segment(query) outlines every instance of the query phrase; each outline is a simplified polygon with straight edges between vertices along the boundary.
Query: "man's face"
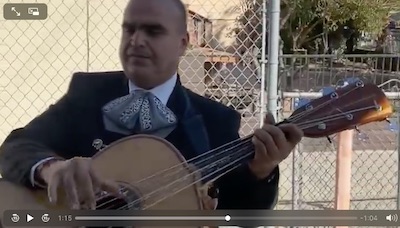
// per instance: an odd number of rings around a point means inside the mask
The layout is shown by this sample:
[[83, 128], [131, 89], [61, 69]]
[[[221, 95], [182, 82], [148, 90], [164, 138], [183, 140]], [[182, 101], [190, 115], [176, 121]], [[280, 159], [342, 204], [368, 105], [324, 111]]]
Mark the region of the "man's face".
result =
[[123, 19], [122, 30], [122, 37], [120, 47], [120, 58], [126, 76], [140, 86], [148, 89], [157, 86], [165, 81], [176, 72], [180, 56], [183, 55], [188, 43], [188, 36], [181, 23], [182, 18], [182, 14], [177, 6], [170, 0], [131, 0], [125, 10]]

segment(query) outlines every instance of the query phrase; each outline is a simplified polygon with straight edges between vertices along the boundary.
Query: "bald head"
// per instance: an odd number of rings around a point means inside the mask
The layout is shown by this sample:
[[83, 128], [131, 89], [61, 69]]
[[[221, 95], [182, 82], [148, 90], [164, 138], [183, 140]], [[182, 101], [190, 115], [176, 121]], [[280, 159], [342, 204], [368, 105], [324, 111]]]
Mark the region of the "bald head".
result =
[[120, 58], [126, 75], [140, 87], [147, 89], [152, 88], [161, 84], [173, 76], [177, 70], [180, 58], [184, 54], [189, 42], [189, 37], [187, 32], [186, 11], [184, 4], [179, 0], [130, 0], [125, 10], [123, 19], [122, 30], [122, 35], [120, 49]]
[[130, 8], [137, 6], [136, 2], [137, 3], [141, 2], [145, 2], [151, 5], [155, 4], [156, 6], [161, 8], [168, 9], [170, 13], [175, 15], [176, 17], [176, 21], [179, 26], [179, 31], [185, 33], [187, 32], [187, 10], [184, 4], [181, 0], [130, 0], [128, 3], [127, 7], [125, 9], [124, 16], [130, 16], [126, 14], [128, 14], [131, 12]]
[[164, 1], [169, 1], [173, 2], [173, 3], [177, 8], [180, 13], [181, 17], [181, 18], [180, 22], [182, 27], [182, 31], [186, 32], [187, 30], [187, 10], [185, 6], [181, 0], [166, 0]]

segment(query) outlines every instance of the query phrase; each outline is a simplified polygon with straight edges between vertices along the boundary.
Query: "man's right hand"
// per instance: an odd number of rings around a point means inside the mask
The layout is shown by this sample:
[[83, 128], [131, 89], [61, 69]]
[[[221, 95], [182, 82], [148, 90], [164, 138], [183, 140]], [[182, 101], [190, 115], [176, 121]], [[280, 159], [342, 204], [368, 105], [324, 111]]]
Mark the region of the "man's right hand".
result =
[[44, 166], [42, 169], [38, 170], [40, 177], [47, 183], [48, 189], [48, 198], [51, 203], [56, 203], [58, 197], [57, 192], [59, 188], [64, 189], [68, 202], [71, 202], [70, 209], [96, 209], [96, 199], [95, 194], [101, 190], [116, 194], [117, 197], [120, 193], [118, 187], [114, 182], [102, 180], [93, 170], [92, 167], [91, 158], [76, 157], [71, 159], [62, 161], [54, 161], [47, 166]]

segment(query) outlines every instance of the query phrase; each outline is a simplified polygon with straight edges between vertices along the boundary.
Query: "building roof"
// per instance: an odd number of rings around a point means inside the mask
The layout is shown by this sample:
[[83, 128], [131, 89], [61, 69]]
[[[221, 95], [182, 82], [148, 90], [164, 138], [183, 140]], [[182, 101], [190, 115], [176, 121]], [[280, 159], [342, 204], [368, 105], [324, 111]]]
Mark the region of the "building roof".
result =
[[211, 62], [235, 63], [238, 62], [238, 56], [233, 55], [232, 53], [226, 52], [221, 51], [210, 48], [204, 47], [196, 47], [186, 51], [186, 55], [189, 56], [202, 56], [207, 57], [206, 61]]

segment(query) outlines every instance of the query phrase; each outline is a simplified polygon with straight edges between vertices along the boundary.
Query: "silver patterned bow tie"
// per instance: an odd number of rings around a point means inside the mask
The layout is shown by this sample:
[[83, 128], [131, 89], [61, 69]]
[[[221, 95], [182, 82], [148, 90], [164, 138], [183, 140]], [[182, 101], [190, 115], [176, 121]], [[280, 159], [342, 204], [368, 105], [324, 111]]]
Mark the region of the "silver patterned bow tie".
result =
[[170, 134], [175, 129], [177, 121], [177, 116], [155, 96], [151, 92], [140, 90], [138, 90], [127, 95], [116, 99], [106, 104], [102, 110], [104, 123], [107, 130], [123, 134], [130, 134], [134, 133], [149, 134], [164, 138]]

